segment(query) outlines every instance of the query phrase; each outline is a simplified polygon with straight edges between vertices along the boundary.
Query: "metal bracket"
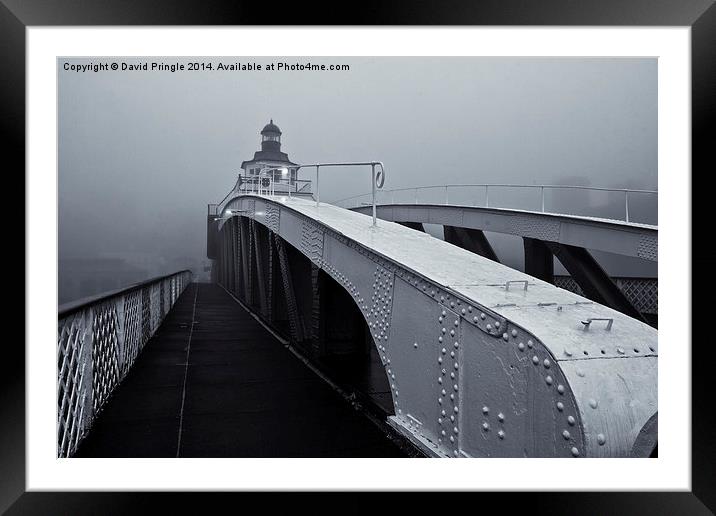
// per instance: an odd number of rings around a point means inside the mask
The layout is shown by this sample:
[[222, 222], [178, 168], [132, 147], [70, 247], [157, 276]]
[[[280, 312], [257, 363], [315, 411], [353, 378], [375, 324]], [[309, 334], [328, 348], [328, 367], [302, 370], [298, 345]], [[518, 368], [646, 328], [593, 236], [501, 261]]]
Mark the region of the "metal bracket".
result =
[[509, 290], [509, 285], [512, 283], [524, 283], [524, 290], [527, 291], [528, 287], [528, 280], [510, 280], [505, 282], [505, 290]]
[[587, 331], [593, 321], [607, 321], [606, 330], [610, 332], [613, 322], [613, 318], [589, 318], [585, 321], [581, 321], [581, 322], [584, 326], [584, 330]]

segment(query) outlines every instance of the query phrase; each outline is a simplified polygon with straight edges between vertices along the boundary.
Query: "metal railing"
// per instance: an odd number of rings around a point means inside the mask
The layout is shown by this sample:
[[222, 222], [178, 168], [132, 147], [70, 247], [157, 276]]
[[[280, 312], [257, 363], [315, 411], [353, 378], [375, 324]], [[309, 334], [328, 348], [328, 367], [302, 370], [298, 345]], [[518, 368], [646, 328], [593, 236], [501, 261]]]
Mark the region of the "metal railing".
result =
[[180, 295], [192, 279], [192, 271], [184, 270], [172, 274], [152, 279], [123, 288], [62, 305], [58, 309], [57, 367], [57, 457], [72, 457], [110, 395], [130, 369], [140, 352], [159, 326]]
[[[481, 188], [484, 192], [484, 202], [480, 205], [485, 208], [500, 206], [490, 206], [490, 191], [499, 188], [531, 189], [539, 190], [540, 212], [548, 213], [545, 208], [545, 192], [552, 190], [576, 190], [598, 192], [608, 192], [617, 193], [624, 196], [624, 218], [619, 220], [630, 222], [629, 200], [630, 195], [639, 194], [658, 195], [658, 191], [654, 190], [623, 189], [565, 185], [538, 185], [516, 184], [484, 183], [480, 184], [458, 184], [436, 185], [396, 189], [383, 191], [382, 201], [380, 204], [436, 204], [435, 202], [420, 202], [418, 193], [427, 190], [437, 190], [443, 194], [438, 204], [450, 205], [450, 193], [451, 189]], [[365, 201], [371, 194], [363, 194], [334, 201], [333, 204], [346, 208], [353, 208], [365, 205]], [[404, 192], [412, 193], [412, 195], [406, 195], [409, 201], [395, 201], [396, 194]], [[478, 203], [461, 203], [458, 205], [478, 206]]]
[[[316, 206], [320, 206], [319, 167], [333, 167], [356, 166], [371, 166], [371, 184], [372, 212], [373, 226], [377, 226], [376, 195], [377, 189], [382, 189], [385, 179], [385, 173], [384, 164], [380, 161], [370, 161], [366, 162], [345, 162], [319, 163], [299, 165], [297, 169], [316, 167], [316, 188], [315, 192], [316, 198]], [[376, 169], [377, 166], [381, 167], [377, 172]]]

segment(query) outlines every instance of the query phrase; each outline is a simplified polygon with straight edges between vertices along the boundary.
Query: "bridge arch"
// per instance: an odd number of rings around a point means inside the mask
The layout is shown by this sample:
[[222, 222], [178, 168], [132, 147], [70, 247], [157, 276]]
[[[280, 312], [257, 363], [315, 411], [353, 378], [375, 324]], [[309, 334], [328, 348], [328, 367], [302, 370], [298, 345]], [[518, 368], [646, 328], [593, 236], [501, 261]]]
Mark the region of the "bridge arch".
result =
[[[281, 247], [280, 238], [301, 252], [316, 267], [326, 272], [353, 298], [368, 325], [391, 387], [395, 413], [389, 422], [431, 456], [628, 456], [642, 425], [656, 412], [656, 333], [646, 325], [529, 276], [474, 255], [393, 224], [383, 222], [376, 231], [369, 228], [364, 217], [333, 206], [316, 207], [305, 200], [242, 195], [229, 199], [224, 208], [241, 213], [244, 226], [262, 225]], [[250, 249], [255, 230], [243, 230], [244, 239], [225, 238], [220, 252], [229, 258], [237, 247]], [[618, 330], [608, 332], [596, 328], [599, 319], [611, 319]], [[626, 339], [638, 339], [641, 351], [635, 345], [625, 357]], [[222, 278], [226, 282], [237, 272], [225, 267]], [[455, 281], [455, 271], [464, 271], [465, 285]], [[218, 226], [240, 227], [237, 223], [222, 218]], [[505, 283], [505, 277], [525, 286], [525, 291]], [[579, 321], [594, 319], [594, 327], [584, 329]], [[251, 274], [250, 265], [246, 264], [240, 274]], [[638, 397], [638, 403], [625, 403], [628, 398]], [[427, 256], [410, 256], [421, 249]]]

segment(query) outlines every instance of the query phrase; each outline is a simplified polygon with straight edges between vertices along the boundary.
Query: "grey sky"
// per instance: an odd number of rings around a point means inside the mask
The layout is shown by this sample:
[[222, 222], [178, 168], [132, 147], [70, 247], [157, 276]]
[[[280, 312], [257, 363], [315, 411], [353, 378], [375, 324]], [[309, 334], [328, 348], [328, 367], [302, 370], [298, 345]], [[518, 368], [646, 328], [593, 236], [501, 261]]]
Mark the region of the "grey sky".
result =
[[[653, 59], [439, 58], [191, 58], [178, 61], [279, 62], [347, 63], [351, 71], [315, 72], [118, 72], [80, 73], [62, 70], [63, 63], [111, 62], [116, 60], [59, 59], [59, 219], [60, 257], [97, 256], [103, 253], [129, 251], [166, 256], [204, 257], [207, 203], [219, 201], [233, 184], [239, 165], [259, 148], [259, 131], [271, 117], [283, 132], [282, 148], [294, 162], [377, 159], [385, 162], [388, 174], [385, 188], [442, 183], [499, 182], [532, 184], [581, 181], [598, 187], [657, 188], [657, 61]], [[330, 200], [367, 192], [369, 188], [368, 172], [348, 169], [327, 172], [321, 181], [321, 199]], [[177, 61], [174, 57], [123, 61]]]

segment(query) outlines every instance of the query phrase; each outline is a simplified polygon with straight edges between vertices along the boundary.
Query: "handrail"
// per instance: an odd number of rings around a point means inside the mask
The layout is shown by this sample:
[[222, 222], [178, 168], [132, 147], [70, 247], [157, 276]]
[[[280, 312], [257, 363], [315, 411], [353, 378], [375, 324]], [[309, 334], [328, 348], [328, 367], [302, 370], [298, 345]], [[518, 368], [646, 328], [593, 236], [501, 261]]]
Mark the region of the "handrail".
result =
[[127, 286], [93, 295], [76, 300], [64, 303], [58, 307], [58, 319], [62, 319], [91, 305], [122, 294], [126, 294], [139, 289], [153, 283], [184, 273], [192, 274], [191, 270], [187, 269], [183, 269], [169, 274], [155, 277], [136, 283], [131, 284]]
[[[376, 193], [376, 189], [382, 189], [385, 179], [385, 168], [382, 161], [368, 161], [366, 162], [341, 162], [319, 163], [298, 165], [297, 171], [301, 168], [316, 167], [316, 208], [320, 205], [319, 170], [320, 167], [351, 166], [371, 166], [372, 200], [372, 224], [375, 228], [377, 224]], [[376, 166], [380, 166], [380, 171], [376, 174]]]
[[[624, 194], [624, 201], [625, 221], [630, 222], [629, 205], [629, 194], [658, 194], [657, 190], [613, 188], [570, 185], [536, 184], [481, 183], [475, 184], [456, 184], [434, 185], [415, 187], [410, 187], [388, 190], [383, 193], [391, 193], [391, 202], [382, 204], [395, 204], [394, 199], [396, 192], [415, 191], [415, 204], [434, 204], [432, 203], [418, 203], [418, 192], [423, 190], [436, 189], [440, 188], [445, 190], [445, 205], [449, 204], [449, 189], [454, 188], [477, 187], [485, 188], [485, 202], [484, 207], [490, 208], [489, 199], [489, 191], [490, 187], [501, 188], [539, 188], [541, 191], [541, 212], [545, 214], [545, 189], [563, 189], [572, 190], [595, 191], [618, 192]], [[333, 204], [345, 206], [347, 202], [365, 197], [370, 194], [363, 194], [333, 201]]]

